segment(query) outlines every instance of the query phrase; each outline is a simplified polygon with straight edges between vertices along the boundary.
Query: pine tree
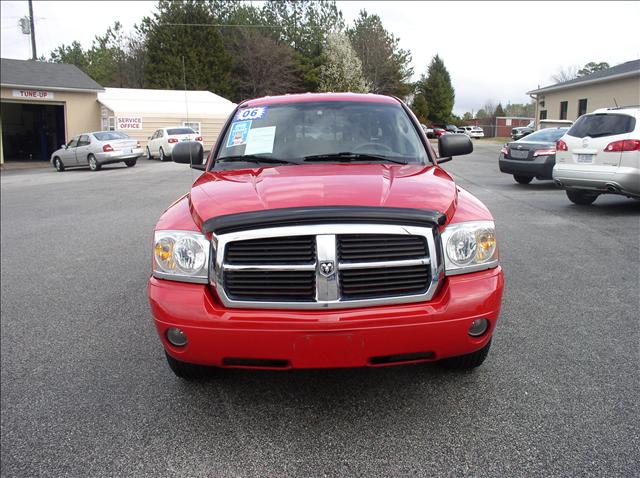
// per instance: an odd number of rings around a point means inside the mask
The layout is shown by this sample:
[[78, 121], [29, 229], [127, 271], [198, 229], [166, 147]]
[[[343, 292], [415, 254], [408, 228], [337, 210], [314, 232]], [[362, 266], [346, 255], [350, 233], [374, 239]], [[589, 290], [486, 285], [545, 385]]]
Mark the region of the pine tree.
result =
[[183, 76], [183, 57], [185, 66], [186, 88], [190, 90], [207, 90], [223, 96], [228, 96], [233, 93], [231, 57], [225, 48], [221, 34], [216, 27], [190, 26], [194, 24], [214, 24], [215, 19], [205, 4], [196, 0], [178, 1], [169, 1], [163, 0], [158, 3], [157, 11], [152, 18], [145, 17], [141, 27], [146, 36], [147, 56], [144, 69], [145, 85], [150, 88], [169, 89], [181, 89], [185, 87]]
[[418, 86], [418, 92], [423, 94], [428, 106], [428, 118], [431, 122], [442, 123], [449, 121], [454, 104], [455, 95], [450, 76], [443, 62], [437, 54], [433, 59], [428, 69], [426, 79], [423, 74]]

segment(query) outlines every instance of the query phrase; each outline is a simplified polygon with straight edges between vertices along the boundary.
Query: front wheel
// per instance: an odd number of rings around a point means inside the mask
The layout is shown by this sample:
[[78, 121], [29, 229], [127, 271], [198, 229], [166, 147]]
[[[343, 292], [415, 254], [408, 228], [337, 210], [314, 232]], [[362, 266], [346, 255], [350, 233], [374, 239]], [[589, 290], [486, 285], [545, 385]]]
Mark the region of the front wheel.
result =
[[88, 160], [89, 166], [91, 171], [97, 171], [101, 169], [101, 166], [97, 161], [94, 155], [89, 155]]
[[56, 157], [57, 158], [54, 158], [53, 164], [55, 168], [58, 172], [62, 172], [66, 169], [65, 168], [60, 158]]
[[165, 352], [166, 357], [169, 367], [177, 377], [189, 381], [197, 380], [206, 376], [208, 372], [211, 374], [212, 368], [180, 361], [172, 357], [167, 353]]
[[533, 176], [515, 175], [514, 176], [515, 181], [519, 183], [520, 184], [528, 184], [533, 180]]
[[147, 160], [152, 160], [153, 158], [150, 152], [150, 151], [149, 147], [146, 147], [146, 156]]
[[167, 156], [166, 156], [162, 147], [159, 150], [159, 160], [163, 162], [167, 160]]
[[470, 370], [479, 367], [485, 360], [489, 352], [491, 342], [491, 338], [488, 343], [484, 347], [477, 351], [470, 354], [444, 359], [439, 362], [439, 364], [449, 369], [466, 370]]
[[126, 160], [125, 163], [127, 167], [134, 167], [136, 164], [136, 160]]
[[599, 194], [582, 191], [566, 190], [566, 193], [569, 200], [575, 204], [580, 205], [585, 205], [583, 206], [591, 205], [595, 201]]

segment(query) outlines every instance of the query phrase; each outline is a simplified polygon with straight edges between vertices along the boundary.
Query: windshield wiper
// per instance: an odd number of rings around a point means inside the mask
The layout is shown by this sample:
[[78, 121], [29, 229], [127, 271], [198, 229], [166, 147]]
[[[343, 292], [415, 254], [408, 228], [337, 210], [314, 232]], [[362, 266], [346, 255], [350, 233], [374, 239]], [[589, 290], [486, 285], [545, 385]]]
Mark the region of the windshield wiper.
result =
[[242, 161], [256, 163], [262, 163], [285, 164], [293, 164], [293, 162], [282, 159], [268, 157], [256, 155], [238, 155], [236, 156], [229, 156], [221, 158], [216, 159], [216, 162], [221, 162]]
[[357, 161], [372, 161], [370, 160], [389, 162], [397, 164], [408, 164], [407, 162], [394, 159], [385, 156], [362, 153], [340, 152], [340, 153], [305, 156], [302, 161], [338, 161], [342, 162]]

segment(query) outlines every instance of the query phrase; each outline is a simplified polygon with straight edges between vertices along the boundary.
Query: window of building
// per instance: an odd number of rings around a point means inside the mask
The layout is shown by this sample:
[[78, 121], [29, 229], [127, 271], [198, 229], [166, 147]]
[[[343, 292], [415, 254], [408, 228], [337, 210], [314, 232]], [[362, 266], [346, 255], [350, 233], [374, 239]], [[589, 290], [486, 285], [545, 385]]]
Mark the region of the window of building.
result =
[[115, 118], [114, 116], [110, 116], [108, 119], [108, 130], [111, 131], [115, 131]]
[[563, 101], [561, 102], [560, 103], [560, 115], [559, 119], [564, 120], [568, 119], [567, 118], [568, 106], [568, 101]]
[[202, 132], [200, 131], [201, 123], [199, 122], [187, 122], [183, 121], [182, 125], [186, 127], [188, 127], [192, 129], [197, 133], [199, 134]]
[[511, 126], [512, 124], [512, 120], [511, 118], [507, 118], [505, 121], [505, 125], [507, 126]]
[[542, 120], [547, 119], [547, 110], [541, 110], [539, 114], [539, 119]]
[[578, 117], [583, 115], [587, 113], [587, 99], [580, 99], [578, 102]]

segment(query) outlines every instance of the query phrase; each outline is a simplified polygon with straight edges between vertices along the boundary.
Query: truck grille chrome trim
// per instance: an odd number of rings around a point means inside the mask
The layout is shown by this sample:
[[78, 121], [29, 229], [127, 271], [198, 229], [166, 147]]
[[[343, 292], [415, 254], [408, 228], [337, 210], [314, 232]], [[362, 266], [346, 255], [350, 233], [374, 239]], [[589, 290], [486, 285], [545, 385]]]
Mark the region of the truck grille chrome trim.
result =
[[[215, 254], [212, 258], [210, 278], [224, 306], [235, 308], [271, 309], [333, 309], [362, 307], [427, 301], [432, 298], [444, 276], [439, 230], [427, 227], [375, 224], [318, 224], [314, 225], [289, 226], [239, 231], [213, 236]], [[306, 247], [312, 251], [314, 262], [301, 264], [297, 259], [301, 253], [302, 236], [313, 236], [315, 242]], [[296, 245], [291, 252], [291, 263], [286, 263], [286, 247], [277, 247], [278, 255], [270, 254], [279, 243]], [[249, 251], [254, 263], [237, 253], [244, 250]], [[228, 249], [234, 249], [233, 260], [229, 261]]]

